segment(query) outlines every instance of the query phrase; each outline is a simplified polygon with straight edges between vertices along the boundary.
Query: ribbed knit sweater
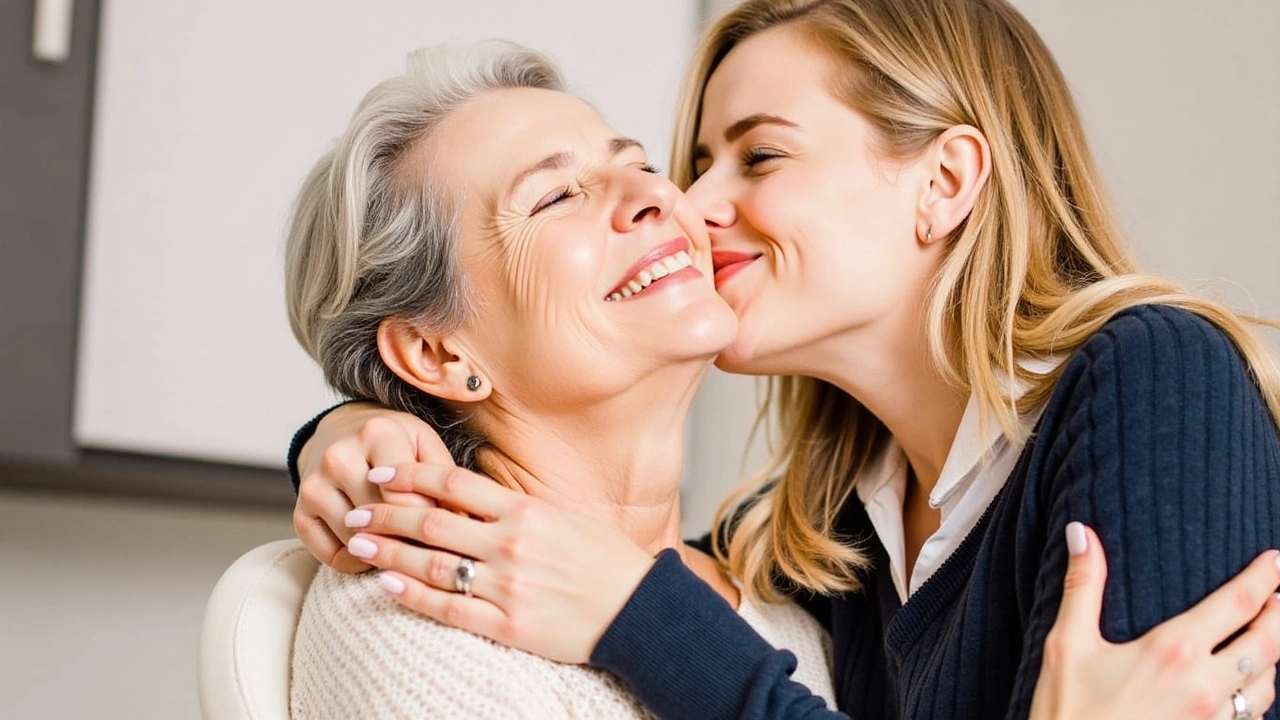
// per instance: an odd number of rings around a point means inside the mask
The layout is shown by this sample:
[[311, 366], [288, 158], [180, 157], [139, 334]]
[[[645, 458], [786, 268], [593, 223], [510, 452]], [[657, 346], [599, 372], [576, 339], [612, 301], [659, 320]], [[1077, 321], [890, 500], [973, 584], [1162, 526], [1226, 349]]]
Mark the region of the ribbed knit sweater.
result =
[[[1017, 466], [981, 520], [936, 574], [902, 605], [887, 571], [887, 559], [863, 507], [855, 498], [843, 512], [839, 530], [870, 547], [875, 561], [864, 591], [806, 603], [832, 633], [838, 706], [851, 717], [935, 720], [1027, 717], [1040, 666], [1043, 642], [1060, 606], [1067, 555], [1063, 534], [1066, 523], [1081, 520], [1099, 531], [1110, 564], [1101, 625], [1105, 638], [1126, 642], [1196, 603], [1267, 548], [1280, 547], [1280, 435], [1248, 370], [1230, 340], [1204, 320], [1180, 310], [1149, 305], [1117, 314], [1070, 359]], [[794, 659], [764, 643], [675, 558], [663, 553], [595, 649], [591, 661], [623, 678], [646, 705], [660, 718], [745, 718], [766, 719], [839, 717], [788, 677]]]

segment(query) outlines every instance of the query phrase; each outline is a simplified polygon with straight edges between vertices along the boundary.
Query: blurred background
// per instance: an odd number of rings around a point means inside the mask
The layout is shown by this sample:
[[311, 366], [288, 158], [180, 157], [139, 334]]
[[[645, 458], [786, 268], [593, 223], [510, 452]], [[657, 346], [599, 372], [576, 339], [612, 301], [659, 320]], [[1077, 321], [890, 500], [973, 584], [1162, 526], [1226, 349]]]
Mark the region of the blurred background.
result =
[[[199, 718], [195, 686], [196, 643], [205, 599], [224, 568], [242, 552], [262, 542], [291, 536], [292, 492], [281, 466], [292, 430], [334, 400], [289, 332], [282, 300], [283, 226], [302, 173], [341, 129], [364, 90], [401, 68], [405, 52], [423, 45], [501, 36], [553, 53], [574, 85], [618, 128], [643, 140], [655, 158], [666, 158], [676, 87], [700, 27], [735, 3], [718, 0], [570, 0], [446, 2], [442, 0], [225, 0], [192, 4], [158, 0], [0, 0], [0, 695], [4, 717]], [[1046, 38], [1072, 83], [1108, 181], [1143, 264], [1255, 314], [1280, 319], [1280, 4], [1274, 0], [1014, 0]], [[687, 534], [704, 532], [719, 501], [762, 456], [762, 447], [743, 452], [757, 399], [753, 381], [712, 372], [694, 409], [685, 493]]]

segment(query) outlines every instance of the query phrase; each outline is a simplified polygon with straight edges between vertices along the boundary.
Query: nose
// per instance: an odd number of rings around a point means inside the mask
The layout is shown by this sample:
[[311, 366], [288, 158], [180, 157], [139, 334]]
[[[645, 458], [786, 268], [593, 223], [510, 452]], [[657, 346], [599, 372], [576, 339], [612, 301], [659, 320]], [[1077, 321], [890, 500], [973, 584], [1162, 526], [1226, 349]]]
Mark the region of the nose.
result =
[[712, 181], [709, 174], [704, 174], [691, 185], [686, 193], [687, 196], [702, 215], [709, 231], [727, 228], [733, 225], [736, 221], [736, 210], [733, 203], [726, 193]]
[[665, 177], [631, 168], [620, 168], [622, 193], [613, 218], [614, 229], [619, 232], [629, 232], [647, 220], [660, 221], [670, 216], [680, 194], [679, 189]]

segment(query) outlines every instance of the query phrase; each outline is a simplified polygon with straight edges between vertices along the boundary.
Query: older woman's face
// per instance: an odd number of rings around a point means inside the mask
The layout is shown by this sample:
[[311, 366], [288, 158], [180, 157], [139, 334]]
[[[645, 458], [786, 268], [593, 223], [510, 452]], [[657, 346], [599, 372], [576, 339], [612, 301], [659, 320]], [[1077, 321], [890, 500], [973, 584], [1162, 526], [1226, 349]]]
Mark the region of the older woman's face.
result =
[[448, 119], [427, 149], [433, 166], [445, 181], [463, 189], [460, 258], [480, 305], [476, 321], [459, 333], [490, 377], [496, 391], [518, 387], [522, 397], [568, 404], [610, 395], [675, 366], [704, 364], [733, 340], [737, 319], [714, 290], [708, 241], [702, 217], [675, 186], [652, 169], [641, 145], [610, 128], [591, 107], [570, 95], [546, 90], [512, 89], [491, 93], [471, 102]]

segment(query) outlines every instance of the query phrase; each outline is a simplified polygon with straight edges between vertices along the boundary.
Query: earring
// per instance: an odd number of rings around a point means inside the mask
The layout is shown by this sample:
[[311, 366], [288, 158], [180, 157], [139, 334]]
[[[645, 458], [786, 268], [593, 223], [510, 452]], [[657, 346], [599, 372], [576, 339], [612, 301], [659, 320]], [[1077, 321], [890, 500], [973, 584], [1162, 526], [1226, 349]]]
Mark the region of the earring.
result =
[[927, 245], [932, 242], [932, 224], [927, 227], [925, 241]]
[[481, 385], [481, 379], [477, 376], [473, 375], [468, 377], [466, 384], [467, 389], [473, 392], [478, 390]]

